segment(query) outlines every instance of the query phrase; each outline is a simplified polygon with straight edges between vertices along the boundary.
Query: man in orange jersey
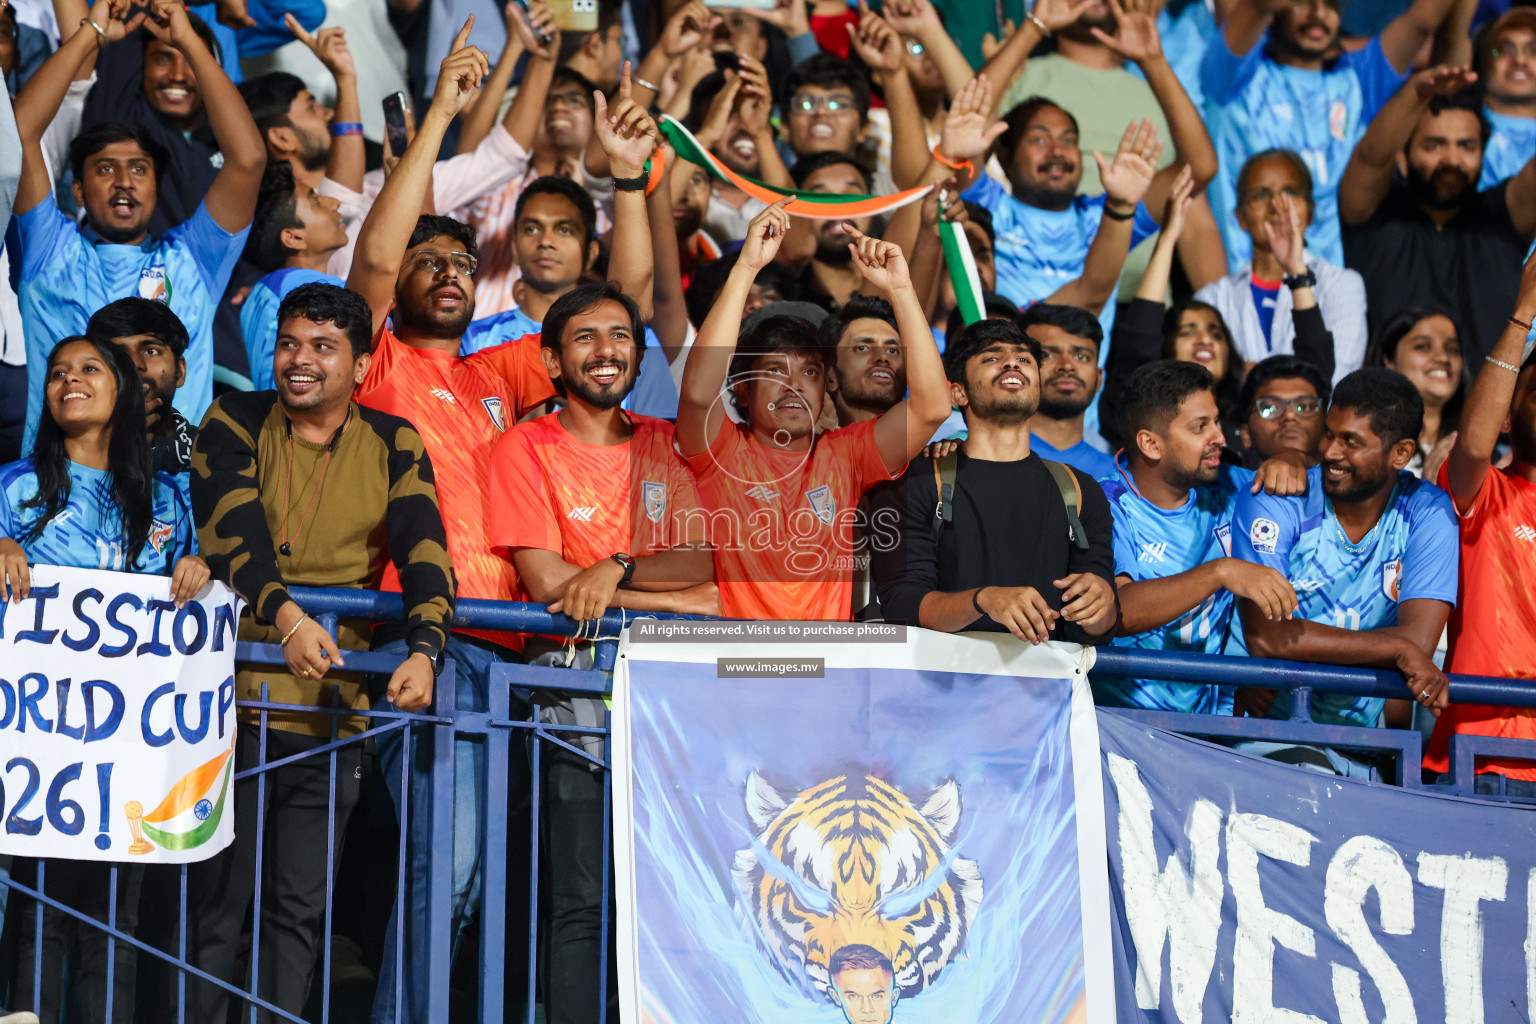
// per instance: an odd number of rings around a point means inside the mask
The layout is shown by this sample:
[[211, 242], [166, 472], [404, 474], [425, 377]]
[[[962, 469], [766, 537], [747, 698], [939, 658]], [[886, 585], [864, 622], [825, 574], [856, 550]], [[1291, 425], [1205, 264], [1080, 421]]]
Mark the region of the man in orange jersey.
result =
[[[600, 617], [608, 607], [719, 614], [719, 599], [693, 475], [674, 449], [673, 426], [666, 421], [625, 411], [621, 404], [635, 386], [644, 349], [644, 329], [638, 304], [613, 284], [587, 284], [557, 299], [542, 322], [541, 353], [549, 374], [559, 381], [567, 402], [561, 411], [512, 428], [499, 442], [491, 460], [489, 496], [492, 541], [497, 552], [513, 560], [524, 593], [579, 621]], [[545, 748], [544, 828], [549, 850], [549, 943], [542, 962], [547, 1021], [594, 1021], [605, 998], [598, 974], [602, 950], [603, 782], [593, 763], [551, 744]], [[602, 725], [604, 708], [599, 698], [577, 698], [540, 708], [541, 720], [557, 725]], [[530, 658], [545, 638], [529, 638]], [[594, 736], [595, 755], [601, 757], [601, 738]], [[587, 738], [578, 734], [565, 739], [580, 744]]]
[[[753, 218], [740, 256], [694, 344], [683, 375], [677, 429], [678, 448], [692, 466], [714, 531], [716, 573], [724, 614], [742, 618], [849, 619], [854, 522], [859, 498], [876, 483], [899, 476], [949, 413], [950, 401], [942, 364], [899, 246], [867, 237], [849, 225], [849, 242], [859, 273], [892, 302], [906, 355], [909, 396], [876, 418], [818, 435], [815, 430], [824, 402], [829, 357], [810, 323], [790, 317], [767, 317], [737, 343], [743, 307], [757, 272], [775, 257], [789, 224], [782, 200]], [[732, 423], [725, 414], [725, 401], [734, 402], [746, 423]]]
[[[415, 138], [382, 189], [360, 231], [349, 277], [349, 287], [365, 296], [373, 310], [374, 357], [356, 398], [361, 404], [403, 417], [417, 427], [435, 469], [450, 557], [461, 598], [508, 600], [514, 596], [515, 576], [508, 562], [490, 553], [483, 487], [491, 452], [506, 426], [554, 395], [534, 344], [509, 344], [460, 358], [460, 340], [474, 309], [474, 274], [477, 262], [473, 228], [443, 216], [419, 216], [445, 129], [474, 93], [487, 67], [486, 57], [461, 36], [442, 67], [431, 105], [421, 118]], [[476, 903], [480, 874], [478, 854], [485, 766], [484, 745], [462, 740], [457, 743], [452, 935], [458, 938]], [[424, 736], [414, 742], [410, 826], [414, 830], [404, 940], [409, 948], [424, 941], [428, 900], [425, 884], [431, 741]], [[515, 635], [452, 633], [443, 654], [454, 662], [457, 705], [464, 710], [485, 710], [490, 667], [498, 661], [517, 660]], [[417, 956], [403, 980], [405, 1019], [427, 1020], [425, 963]], [[378, 740], [379, 768], [399, 807], [401, 734], [394, 730]], [[376, 1020], [395, 1020], [394, 956], [386, 956], [374, 1009]], [[386, 947], [394, 950], [399, 917], [392, 924]], [[389, 650], [392, 637], [375, 635], [381, 649]], [[385, 588], [398, 588], [398, 580], [386, 577]], [[394, 331], [385, 325], [392, 311]]]
[[[1529, 582], [1536, 577], [1536, 354], [1521, 361], [1529, 327], [1536, 312], [1536, 256], [1525, 263], [1513, 315], [1477, 375], [1452, 449], [1437, 482], [1451, 494], [1460, 524], [1460, 599], [1449, 620], [1449, 648], [1445, 669], [1451, 673], [1529, 678], [1536, 675], [1536, 600]], [[1448, 774], [1450, 737], [1457, 732], [1536, 741], [1536, 709], [1452, 704], [1440, 714], [1423, 764], [1426, 769]], [[1496, 794], [1502, 776], [1509, 795], [1536, 796], [1536, 763], [1492, 758], [1477, 762], [1476, 791]], [[1492, 459], [1501, 432], [1509, 435], [1514, 456], [1508, 468], [1493, 468]]]

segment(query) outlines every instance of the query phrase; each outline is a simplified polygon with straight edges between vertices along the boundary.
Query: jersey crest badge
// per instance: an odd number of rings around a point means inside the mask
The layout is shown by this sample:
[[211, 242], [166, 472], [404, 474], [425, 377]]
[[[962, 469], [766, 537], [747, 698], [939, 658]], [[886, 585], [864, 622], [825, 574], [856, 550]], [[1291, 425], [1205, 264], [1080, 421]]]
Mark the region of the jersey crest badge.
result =
[[1382, 565], [1382, 588], [1384, 595], [1394, 602], [1399, 602], [1399, 598], [1401, 574], [1401, 559], [1395, 559]]
[[667, 505], [667, 498], [666, 485], [660, 482], [642, 481], [642, 494], [645, 513], [648, 519], [654, 523], [659, 523], [665, 513]]
[[832, 525], [836, 510], [835, 500], [828, 485], [823, 485], [806, 492], [805, 496], [818, 520], [828, 526]]
[[155, 517], [152, 521], [152, 526], [149, 535], [149, 543], [157, 554], [162, 553], [165, 547], [174, 537], [174, 524], [165, 522]]
[[1278, 524], [1271, 520], [1263, 518], [1258, 518], [1252, 524], [1250, 530], [1250, 540], [1256, 552], [1271, 554], [1275, 553], [1279, 534]]
[[505, 432], [505, 422], [502, 399], [498, 397], [489, 397], [481, 400], [490, 418], [497, 430], [501, 432]]
[[1223, 523], [1216, 527], [1214, 534], [1223, 551], [1225, 557], [1231, 557], [1232, 550], [1230, 525]]
[[167, 276], [164, 264], [158, 261], [142, 269], [138, 286], [138, 297], [169, 305], [171, 298], [171, 282]]
[[1337, 100], [1330, 106], [1329, 115], [1329, 125], [1330, 133], [1334, 139], [1340, 142], [1347, 142], [1348, 114], [1347, 107], [1343, 100]]

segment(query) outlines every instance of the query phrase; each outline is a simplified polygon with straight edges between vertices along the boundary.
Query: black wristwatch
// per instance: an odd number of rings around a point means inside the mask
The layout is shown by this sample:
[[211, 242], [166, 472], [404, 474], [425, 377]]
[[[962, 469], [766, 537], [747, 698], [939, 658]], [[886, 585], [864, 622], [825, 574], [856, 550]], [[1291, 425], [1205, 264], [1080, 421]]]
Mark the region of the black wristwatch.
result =
[[427, 656], [432, 665], [435, 679], [441, 675], [445, 661], [445, 656], [443, 651], [424, 641], [417, 641], [409, 646], [409, 653], [421, 653]]
[[643, 192], [646, 188], [649, 181], [649, 174], [643, 173], [633, 178], [620, 178], [615, 176], [612, 180], [616, 191], [630, 191]]
[[622, 578], [618, 585], [619, 589], [628, 587], [632, 581], [636, 565], [635, 559], [628, 553], [615, 553], [610, 557], [624, 569]]
[[1306, 268], [1303, 273], [1293, 276], [1283, 277], [1283, 282], [1288, 289], [1309, 288], [1315, 287], [1317, 283], [1316, 275], [1311, 268]]

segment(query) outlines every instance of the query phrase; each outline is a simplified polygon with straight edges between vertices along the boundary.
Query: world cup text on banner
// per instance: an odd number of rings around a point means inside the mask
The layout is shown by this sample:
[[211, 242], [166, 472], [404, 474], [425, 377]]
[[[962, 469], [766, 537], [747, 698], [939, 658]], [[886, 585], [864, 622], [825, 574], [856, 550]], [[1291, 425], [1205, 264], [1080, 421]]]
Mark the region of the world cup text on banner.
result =
[[1115, 1019], [1096, 739], [1080, 649], [1060, 644], [1031, 649], [1006, 636], [956, 637], [912, 629], [897, 643], [775, 643], [764, 652], [756, 642], [626, 642], [614, 686], [615, 835], [622, 1017], [645, 1024], [713, 1024], [725, 1020], [773, 1024], [941, 1024], [1002, 1021], [1038, 1024], [1108, 1024]]
[[234, 659], [241, 600], [222, 583], [211, 583], [199, 598], [178, 609], [169, 597], [169, 577], [34, 565], [30, 597], [20, 602], [0, 604], [0, 855], [149, 863], [178, 863], [204, 860], [226, 847], [233, 838]]

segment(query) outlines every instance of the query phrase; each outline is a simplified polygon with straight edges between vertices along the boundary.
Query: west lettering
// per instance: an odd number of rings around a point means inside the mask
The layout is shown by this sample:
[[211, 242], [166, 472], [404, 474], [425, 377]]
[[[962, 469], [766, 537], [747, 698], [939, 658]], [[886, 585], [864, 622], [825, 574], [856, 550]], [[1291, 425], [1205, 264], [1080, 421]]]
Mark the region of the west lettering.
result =
[[1242, 813], [1230, 815], [1227, 828], [1228, 877], [1236, 902], [1236, 935], [1234, 945], [1232, 1024], [1324, 1024], [1317, 1016], [1273, 1005], [1273, 957], [1276, 943], [1304, 956], [1316, 957], [1316, 936], [1312, 928], [1265, 905], [1258, 867], [1260, 856], [1304, 867], [1310, 863], [1311, 845], [1317, 838], [1297, 826], [1265, 815]]
[[1508, 877], [1507, 863], [1501, 858], [1484, 858], [1420, 853], [1418, 857], [1418, 881], [1424, 885], [1444, 890], [1441, 924], [1441, 962], [1446, 1024], [1484, 1024], [1483, 969], [1484, 939], [1480, 903], [1484, 901], [1504, 901]]
[[[1377, 892], [1382, 932], [1393, 935], [1409, 935], [1414, 929], [1413, 881], [1399, 854], [1391, 845], [1371, 836], [1355, 836], [1340, 846], [1330, 861], [1325, 878], [1324, 911], [1326, 921], [1340, 941], [1351, 950], [1378, 990], [1384, 1009], [1380, 1024], [1418, 1024], [1411, 992], [1405, 978], [1372, 933], [1363, 910], [1370, 891]], [[1371, 1024], [1363, 1001], [1360, 973], [1336, 962], [1332, 966], [1332, 986], [1341, 1024]]]

